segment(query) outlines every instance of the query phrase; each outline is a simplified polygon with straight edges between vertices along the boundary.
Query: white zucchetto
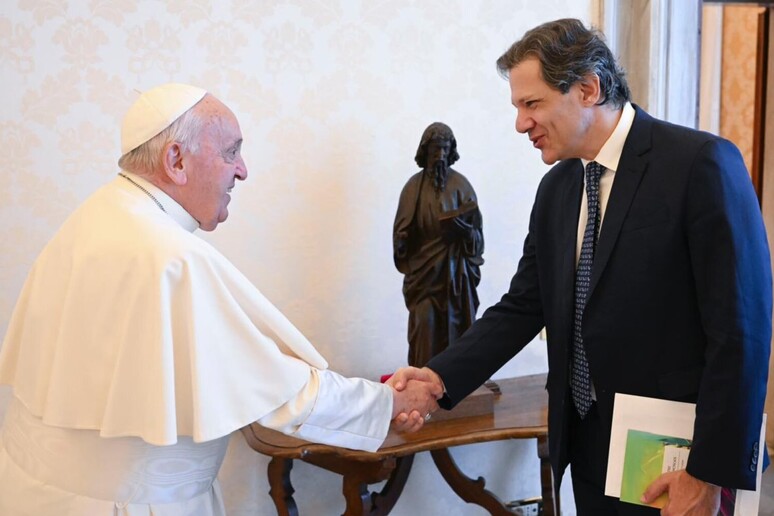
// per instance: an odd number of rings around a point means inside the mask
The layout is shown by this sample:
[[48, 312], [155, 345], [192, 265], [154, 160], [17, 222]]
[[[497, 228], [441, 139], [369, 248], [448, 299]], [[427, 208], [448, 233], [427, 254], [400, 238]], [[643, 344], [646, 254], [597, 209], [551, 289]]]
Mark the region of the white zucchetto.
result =
[[184, 113], [195, 105], [207, 94], [206, 90], [194, 86], [177, 83], [167, 83], [143, 92], [127, 112], [123, 120], [121, 131], [121, 149], [122, 155], [132, 151], [158, 134], [168, 127]]

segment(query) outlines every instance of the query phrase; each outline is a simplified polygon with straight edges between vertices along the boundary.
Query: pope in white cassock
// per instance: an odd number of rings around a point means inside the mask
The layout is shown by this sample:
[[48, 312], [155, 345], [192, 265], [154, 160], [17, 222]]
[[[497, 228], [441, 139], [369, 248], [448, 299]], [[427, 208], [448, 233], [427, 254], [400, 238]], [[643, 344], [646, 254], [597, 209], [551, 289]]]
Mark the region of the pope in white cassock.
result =
[[21, 292], [0, 351], [0, 381], [14, 389], [3, 427], [0, 451], [0, 513], [4, 516], [89, 515], [200, 516], [225, 514], [216, 477], [231, 433], [255, 421], [306, 440], [371, 451], [380, 447], [394, 416], [404, 429], [417, 429], [435, 401], [429, 386], [418, 382], [399, 394], [383, 384], [336, 375], [309, 342], [226, 258], [192, 232], [199, 227], [210, 232], [228, 216], [229, 191], [248, 174], [240, 153], [242, 136], [234, 113], [205, 90], [182, 84], [166, 84], [143, 93], [128, 111], [122, 124], [120, 174], [77, 208], [39, 255]]

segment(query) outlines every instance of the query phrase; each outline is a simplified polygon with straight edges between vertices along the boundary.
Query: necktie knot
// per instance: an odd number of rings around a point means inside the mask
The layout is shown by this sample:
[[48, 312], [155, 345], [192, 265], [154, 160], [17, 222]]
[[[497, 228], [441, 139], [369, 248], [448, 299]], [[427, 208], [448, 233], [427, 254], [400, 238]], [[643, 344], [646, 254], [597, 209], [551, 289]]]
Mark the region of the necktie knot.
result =
[[599, 181], [604, 168], [602, 165], [595, 161], [591, 161], [586, 165], [585, 172], [585, 180], [587, 192], [593, 187], [595, 191], [599, 192], [598, 191], [599, 185]]
[[[591, 161], [586, 166], [585, 180], [586, 184], [587, 208], [588, 221], [585, 231], [587, 233], [591, 233], [590, 242], [591, 248], [589, 258], [593, 258], [593, 254], [599, 232], [599, 228], [601, 224], [601, 215], [599, 205], [599, 186], [600, 178], [605, 168], [597, 162]], [[587, 237], [584, 233], [584, 242]]]

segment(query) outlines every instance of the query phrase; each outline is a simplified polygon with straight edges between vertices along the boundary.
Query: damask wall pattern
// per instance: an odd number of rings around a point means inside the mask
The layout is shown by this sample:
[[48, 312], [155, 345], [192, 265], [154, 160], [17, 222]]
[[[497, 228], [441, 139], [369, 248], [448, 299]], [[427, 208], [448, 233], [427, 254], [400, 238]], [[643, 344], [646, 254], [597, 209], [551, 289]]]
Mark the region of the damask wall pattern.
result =
[[756, 36], [758, 29], [758, 14], [761, 9], [753, 6], [726, 6], [723, 10], [723, 37], [720, 114], [720, 135], [734, 142], [739, 148], [748, 170], [752, 170], [753, 135], [755, 100], [754, 88], [756, 71]]
[[[171, 80], [205, 87], [229, 105], [241, 122], [249, 178], [235, 188], [229, 221], [202, 237], [212, 242], [307, 335], [337, 371], [373, 379], [406, 363], [406, 312], [401, 292], [402, 277], [392, 265], [391, 228], [401, 187], [416, 168], [413, 158], [422, 130], [433, 121], [444, 121], [456, 131], [461, 158], [456, 166], [475, 186], [483, 210], [486, 247], [480, 296], [483, 308], [499, 299], [517, 265], [537, 184], [547, 169], [526, 137], [516, 134], [507, 83], [496, 74], [494, 60], [527, 29], [544, 21], [571, 15], [589, 21], [593, 0], [218, 0], [3, 0], [0, 4], [0, 228], [0, 332], [4, 333], [19, 291], [36, 255], [72, 210], [94, 190], [117, 174], [120, 117], [141, 90]], [[535, 444], [510, 442], [459, 448], [453, 454], [466, 473], [487, 476], [487, 487], [512, 499], [539, 493]], [[266, 459], [250, 451], [238, 434], [233, 440], [220, 477], [230, 515], [274, 514], [265, 477]], [[452, 495], [427, 456], [420, 455], [394, 514], [484, 514]], [[318, 515], [343, 513], [339, 476], [299, 463], [292, 473], [301, 510], [315, 506]], [[546, 370], [545, 342], [537, 340], [497, 375], [510, 376]], [[0, 418], [10, 393], [0, 388]], [[568, 496], [564, 514], [573, 514]]]

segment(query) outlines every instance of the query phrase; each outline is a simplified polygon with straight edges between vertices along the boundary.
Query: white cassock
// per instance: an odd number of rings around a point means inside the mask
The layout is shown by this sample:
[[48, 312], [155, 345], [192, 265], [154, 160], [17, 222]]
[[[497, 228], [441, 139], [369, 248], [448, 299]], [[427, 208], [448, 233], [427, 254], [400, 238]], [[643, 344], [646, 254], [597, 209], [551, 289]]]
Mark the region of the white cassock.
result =
[[371, 451], [378, 449], [387, 434], [393, 401], [390, 387], [360, 379], [349, 379], [327, 370], [327, 363], [301, 333], [219, 252], [192, 233], [199, 225], [180, 205], [148, 182], [130, 173], [102, 187], [72, 214], [38, 257], [22, 290], [0, 353], [0, 383], [12, 385], [14, 395], [6, 416], [0, 450], [0, 515], [33, 515], [146, 516], [219, 515], [224, 513], [216, 476], [224, 456], [229, 434], [254, 421], [307, 440]]

